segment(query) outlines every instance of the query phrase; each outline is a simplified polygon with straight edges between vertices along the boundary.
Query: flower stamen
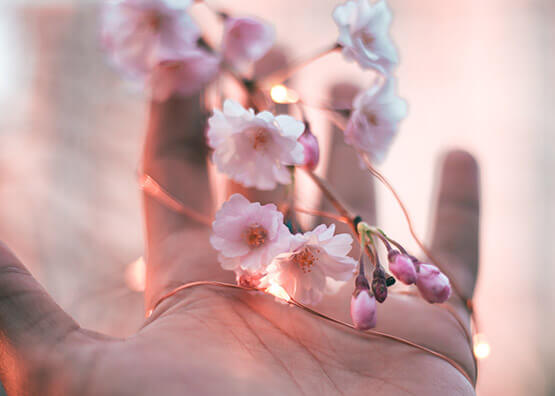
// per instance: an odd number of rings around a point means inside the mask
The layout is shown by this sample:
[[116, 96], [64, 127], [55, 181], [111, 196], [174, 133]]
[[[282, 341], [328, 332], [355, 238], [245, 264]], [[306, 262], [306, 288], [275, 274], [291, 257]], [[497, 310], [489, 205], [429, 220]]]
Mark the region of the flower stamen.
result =
[[369, 47], [374, 43], [375, 39], [373, 35], [368, 32], [363, 32], [361, 35], [361, 40], [365, 46], [365, 47]]
[[245, 232], [245, 239], [249, 247], [253, 248], [257, 248], [263, 245], [267, 238], [267, 232], [265, 228], [257, 224], [254, 224], [247, 228]]
[[319, 259], [317, 256], [315, 249], [308, 246], [296, 253], [291, 257], [292, 262], [296, 264], [305, 274], [311, 272], [314, 265]]
[[146, 24], [151, 30], [155, 31], [159, 31], [162, 25], [163, 20], [163, 16], [160, 13], [156, 12], [150, 12], [146, 17]]
[[263, 128], [252, 128], [254, 129], [252, 133], [253, 135], [253, 148], [256, 150], [263, 150], [266, 146], [269, 140], [269, 137], [267, 131]]
[[378, 126], [378, 121], [377, 117], [375, 113], [369, 113], [367, 117], [369, 123], [374, 126]]

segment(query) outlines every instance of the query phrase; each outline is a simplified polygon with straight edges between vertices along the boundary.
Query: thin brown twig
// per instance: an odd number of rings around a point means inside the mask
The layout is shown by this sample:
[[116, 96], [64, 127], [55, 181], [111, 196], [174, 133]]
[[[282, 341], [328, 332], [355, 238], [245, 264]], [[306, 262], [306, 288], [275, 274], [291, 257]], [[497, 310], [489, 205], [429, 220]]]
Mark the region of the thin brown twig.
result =
[[294, 62], [290, 65], [271, 73], [268, 75], [261, 78], [260, 80], [262, 84], [277, 84], [282, 82], [290, 78], [294, 74], [304, 67], [328, 54], [330, 54], [342, 47], [338, 44], [334, 44], [330, 47], [327, 47], [323, 50], [318, 51], [313, 55], [299, 61]]
[[345, 217], [336, 215], [332, 213], [324, 211], [312, 209], [308, 209], [296, 206], [295, 205], [295, 210], [298, 212], [309, 214], [314, 216], [318, 216], [327, 218], [340, 222], [348, 224], [349, 223], [349, 219]]
[[[352, 223], [354, 216], [340, 201], [336, 196], [336, 195], [331, 189], [327, 182], [323, 180], [320, 176], [316, 175], [314, 172], [304, 168], [306, 172], [309, 176], [319, 188], [324, 195], [330, 202], [341, 216], [348, 219]], [[357, 233], [355, 227], [354, 229], [354, 224], [350, 224], [354, 232]]]
[[[359, 234], [354, 221], [355, 217], [341, 202], [326, 181], [314, 173], [314, 172], [304, 168], [306, 172], [319, 188], [325, 196], [339, 213], [343, 217], [348, 220], [347, 224], [350, 226], [352, 234], [354, 235], [356, 240], [359, 241]], [[361, 246], [365, 251], [375, 267], [377, 262], [373, 252], [367, 244], [365, 246]]]

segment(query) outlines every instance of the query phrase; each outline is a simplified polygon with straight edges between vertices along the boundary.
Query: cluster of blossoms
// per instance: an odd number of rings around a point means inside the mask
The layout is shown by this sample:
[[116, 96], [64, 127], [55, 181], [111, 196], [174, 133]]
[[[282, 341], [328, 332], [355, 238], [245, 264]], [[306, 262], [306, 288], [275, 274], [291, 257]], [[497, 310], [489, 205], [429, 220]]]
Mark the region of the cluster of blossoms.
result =
[[267, 288], [277, 284], [298, 301], [309, 304], [317, 304], [321, 299], [326, 288], [326, 282], [328, 278], [343, 282], [352, 278], [356, 268], [356, 261], [347, 254], [351, 251], [352, 237], [348, 234], [335, 234], [335, 226], [318, 225], [313, 231], [293, 235], [283, 221], [283, 214], [272, 204], [262, 205], [250, 202], [240, 194], [233, 194], [217, 213], [213, 226], [213, 234], [210, 241], [212, 245], [219, 253], [219, 261], [224, 269], [235, 271], [239, 283], [246, 286], [261, 288]]
[[[164, 100], [175, 94], [186, 96], [193, 95], [219, 76], [221, 71], [227, 67], [237, 71], [243, 71], [266, 54], [274, 45], [275, 35], [273, 26], [253, 17], [231, 17], [225, 13], [219, 13], [224, 23], [223, 36], [218, 50], [209, 46], [201, 35], [201, 31], [189, 13], [192, 0], [107, 0], [103, 11], [102, 42], [113, 63], [128, 76], [150, 84], [154, 100]], [[389, 28], [392, 16], [385, 0], [372, 4], [367, 0], [349, 0], [334, 9], [333, 17], [339, 29], [338, 46], [347, 60], [354, 60], [364, 69], [371, 69], [381, 75], [383, 81], [362, 92], [355, 98], [345, 134], [345, 141], [356, 148], [361, 153], [367, 153], [376, 163], [383, 160], [397, 132], [399, 123], [407, 114], [407, 103], [396, 95], [394, 78], [391, 73], [398, 62], [397, 51], [389, 36]], [[247, 184], [257, 183], [248, 178]]]
[[[194, 3], [190, 0], [107, 0], [103, 15], [102, 41], [113, 63], [127, 75], [149, 84], [154, 100], [163, 101], [174, 95], [191, 96], [216, 85], [210, 85], [226, 71], [242, 86], [254, 108], [247, 109], [232, 99], [225, 100], [222, 109], [214, 109], [206, 130], [207, 143], [212, 150], [212, 159], [218, 170], [234, 181], [250, 188], [273, 190], [280, 184], [291, 184], [296, 167], [311, 172], [318, 166], [319, 154], [318, 142], [305, 117], [300, 121], [288, 115], [275, 115], [252, 98], [261, 95], [270, 98], [258, 82], [248, 77], [247, 71], [273, 47], [275, 35], [272, 25], [252, 17], [232, 17], [226, 12], [215, 12], [223, 23], [223, 36], [218, 46], [208, 44], [189, 12]], [[361, 242], [361, 251], [368, 250], [374, 268], [371, 283], [365, 276], [363, 255], [358, 261], [350, 256], [353, 239], [349, 234], [335, 234], [335, 225], [319, 225], [311, 231], [297, 232], [285, 225], [295, 223], [294, 211], [286, 210], [285, 215], [273, 204], [262, 205], [236, 193], [228, 199], [216, 214], [210, 241], [223, 268], [235, 272], [238, 284], [266, 291], [279, 287], [289, 297], [306, 304], [317, 304], [333, 283], [350, 281], [357, 273], [350, 314], [356, 327], [363, 329], [375, 327], [375, 305], [386, 300], [388, 287], [395, 281], [379, 263], [379, 255], [372, 238], [380, 239], [388, 251], [389, 269], [398, 280], [407, 284], [415, 284], [424, 298], [431, 303], [444, 302], [451, 293], [449, 281], [435, 266], [422, 263], [402, 249], [393, 251], [386, 236], [368, 226], [358, 228], [353, 218], [349, 220]], [[398, 62], [397, 51], [389, 36], [391, 13], [385, 1], [348, 0], [334, 9], [333, 18], [340, 31], [334, 50], [340, 49], [347, 60], [356, 62], [361, 68], [373, 70], [379, 77], [372, 87], [358, 94], [353, 102], [344, 133], [345, 142], [354, 147], [360, 156], [367, 156], [376, 163], [383, 160], [407, 111], [407, 103], [396, 95], [393, 72]]]
[[275, 35], [272, 26], [253, 18], [230, 18], [225, 16], [224, 34], [219, 52], [213, 51], [201, 37], [201, 31], [189, 14], [188, 9], [192, 4], [192, 0], [107, 0], [103, 12], [103, 20], [101, 36], [102, 44], [109, 53], [113, 63], [128, 76], [149, 82], [152, 89], [153, 99], [164, 100], [175, 94], [189, 96], [197, 93], [217, 76], [224, 62], [240, 70], [246, 65], [263, 57], [273, 45]]

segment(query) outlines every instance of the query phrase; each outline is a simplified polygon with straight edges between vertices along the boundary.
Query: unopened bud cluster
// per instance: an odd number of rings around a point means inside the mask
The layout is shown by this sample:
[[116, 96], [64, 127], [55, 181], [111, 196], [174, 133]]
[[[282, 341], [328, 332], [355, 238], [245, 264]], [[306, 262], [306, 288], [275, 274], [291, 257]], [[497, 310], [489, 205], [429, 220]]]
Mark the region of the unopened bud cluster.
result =
[[[396, 279], [407, 285], [415, 284], [421, 295], [425, 300], [431, 303], [443, 303], [451, 296], [451, 287], [448, 277], [432, 264], [421, 263], [418, 259], [408, 254], [404, 248], [395, 242], [402, 251], [391, 248], [389, 240], [381, 230], [375, 230], [362, 221], [356, 228], [361, 235], [362, 246], [366, 247], [366, 240], [372, 240], [372, 234], [382, 241], [388, 254], [389, 269]], [[376, 301], [382, 303], [386, 300], [388, 293], [388, 275], [380, 263], [377, 254], [373, 257], [374, 263], [371, 284], [366, 277], [364, 270], [364, 262], [361, 257], [359, 265], [359, 272], [355, 282], [355, 288], [351, 301], [351, 315], [354, 326], [358, 329], [365, 330], [376, 326]]]

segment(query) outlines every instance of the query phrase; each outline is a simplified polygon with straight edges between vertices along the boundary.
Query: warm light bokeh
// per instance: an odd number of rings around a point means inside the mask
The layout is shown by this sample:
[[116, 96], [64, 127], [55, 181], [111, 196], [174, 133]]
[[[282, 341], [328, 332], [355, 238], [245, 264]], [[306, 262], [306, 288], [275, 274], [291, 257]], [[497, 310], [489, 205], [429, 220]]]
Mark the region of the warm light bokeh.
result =
[[275, 283], [272, 283], [265, 291], [270, 294], [277, 298], [286, 302], [287, 302], [291, 299], [288, 293], [279, 285]]
[[299, 102], [299, 97], [298, 93], [293, 90], [288, 88], [282, 84], [278, 84], [271, 87], [270, 93], [272, 100], [276, 103], [285, 104], [290, 103], [290, 104]]
[[485, 335], [481, 334], [476, 334], [474, 337], [474, 355], [475, 355], [477, 359], [481, 360], [485, 359], [489, 356], [491, 352], [491, 348], [485, 337]]
[[125, 271], [125, 282], [129, 289], [134, 291], [141, 292], [145, 291], [146, 277], [146, 267], [145, 262], [142, 256], [136, 260], [130, 263], [127, 267]]

